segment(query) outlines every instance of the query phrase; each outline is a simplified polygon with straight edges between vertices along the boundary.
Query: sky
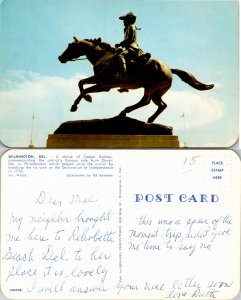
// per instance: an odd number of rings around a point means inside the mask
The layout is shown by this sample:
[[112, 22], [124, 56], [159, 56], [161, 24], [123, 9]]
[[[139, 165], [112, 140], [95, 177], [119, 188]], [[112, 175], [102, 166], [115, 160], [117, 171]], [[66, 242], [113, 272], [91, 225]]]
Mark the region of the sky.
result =
[[[114, 0], [95, 0], [0, 0], [0, 141], [5, 145], [11, 147], [28, 147], [32, 135], [34, 147], [45, 147], [48, 135], [53, 133], [61, 123], [72, 120], [79, 120], [109, 118], [116, 116], [127, 106], [134, 104], [140, 100], [143, 94], [143, 89], [134, 90], [120, 94], [116, 88], [107, 93], [92, 94], [93, 102], [81, 101], [77, 112], [70, 112], [70, 107], [79, 94], [78, 87], [78, 80], [94, 75], [92, 66], [88, 60], [79, 61], [62, 64], [58, 61], [58, 57], [73, 40], [73, 36], [83, 39], [100, 37], [113, 46], [123, 40], [123, 24], [118, 17], [131, 11], [137, 16], [136, 25], [138, 29], [138, 43], [143, 50], [151, 53], [153, 58], [162, 60], [170, 67], [184, 70], [192, 74], [203, 83], [216, 85], [213, 89], [208, 91], [198, 91], [183, 82], [174, 74], [172, 88], [163, 97], [163, 101], [167, 104], [167, 108], [154, 122], [173, 127], [173, 134], [178, 136], [182, 146], [185, 140], [189, 147], [230, 147], [237, 141], [239, 132], [238, 55], [238, 1], [229, 1], [215, 0], [211, 1], [179, 0]], [[145, 122], [156, 110], [154, 103], [128, 114], [128, 116]], [[184, 114], [185, 118], [180, 117]]]

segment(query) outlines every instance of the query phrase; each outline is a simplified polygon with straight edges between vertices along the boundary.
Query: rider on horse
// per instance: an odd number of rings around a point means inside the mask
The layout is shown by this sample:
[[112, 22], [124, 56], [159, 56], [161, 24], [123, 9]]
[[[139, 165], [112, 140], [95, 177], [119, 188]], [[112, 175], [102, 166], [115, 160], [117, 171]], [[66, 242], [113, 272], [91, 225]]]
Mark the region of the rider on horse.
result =
[[[171, 69], [162, 61], [154, 59], [143, 63], [143, 55], [145, 60], [149, 59], [147, 54], [143, 54], [139, 55], [140, 50], [136, 42], [135, 27], [131, 26], [129, 31], [126, 28], [126, 37], [132, 34], [133, 40], [126, 39], [121, 43], [126, 49], [137, 53], [137, 63], [130, 64], [130, 68], [127, 69], [128, 73], [128, 77], [124, 78], [114, 76], [118, 69], [116, 61], [118, 57], [120, 49], [113, 48], [108, 44], [101, 42], [101, 38], [88, 40], [80, 40], [74, 37], [74, 42], [68, 44], [67, 48], [59, 57], [59, 61], [62, 63], [79, 59], [82, 56], [86, 56], [89, 61], [93, 65], [94, 75], [80, 80], [78, 84], [80, 93], [71, 108], [72, 112], [76, 111], [82, 98], [90, 102], [92, 98], [89, 93], [107, 92], [114, 88], [129, 89], [133, 89], [144, 88], [144, 95], [138, 103], [127, 107], [121, 112], [121, 116], [125, 116], [126, 114], [131, 112], [152, 102], [158, 106], [157, 111], [147, 120], [150, 124], [158, 117], [167, 106], [162, 100], [162, 96], [168, 91], [172, 84], [173, 74], [176, 74], [182, 80], [197, 90], [209, 90], [215, 86], [212, 84], [204, 84], [197, 80], [193, 75], [178, 69]], [[124, 23], [133, 26], [135, 21], [135, 16], [126, 18], [132, 20]], [[85, 89], [84, 85], [92, 85]], [[125, 19], [126, 15], [120, 18]], [[128, 60], [133, 60], [128, 57]]]
[[124, 29], [124, 40], [114, 46], [117, 47], [122, 47], [126, 49], [126, 50], [119, 54], [119, 63], [121, 72], [121, 76], [125, 77], [127, 76], [126, 71], [126, 57], [128, 56], [136, 61], [140, 63], [144, 63], [148, 61], [151, 57], [150, 53], [145, 53], [140, 49], [138, 44], [137, 41], [137, 32], [136, 34], [137, 29], [135, 25], [136, 17], [131, 11], [127, 14], [119, 17], [120, 20], [123, 20], [125, 28]]

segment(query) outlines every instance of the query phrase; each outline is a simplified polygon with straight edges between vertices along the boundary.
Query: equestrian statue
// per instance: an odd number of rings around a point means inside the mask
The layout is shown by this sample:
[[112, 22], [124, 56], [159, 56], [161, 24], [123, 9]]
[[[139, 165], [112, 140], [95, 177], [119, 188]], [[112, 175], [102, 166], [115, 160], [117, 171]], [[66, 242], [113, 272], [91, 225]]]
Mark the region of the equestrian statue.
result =
[[[67, 48], [59, 57], [59, 61], [62, 63], [79, 60], [81, 56], [85, 56], [93, 66], [94, 75], [90, 77], [80, 80], [78, 86], [79, 86], [80, 94], [74, 102], [71, 108], [72, 112], [76, 111], [79, 103], [82, 98], [91, 103], [92, 97], [88, 94], [99, 92], [107, 92], [114, 88], [119, 88], [118, 92], [127, 92], [132, 89], [144, 88], [144, 94], [141, 100], [135, 104], [127, 107], [119, 114], [122, 116], [148, 104], [153, 101], [158, 107], [155, 113], [148, 119], [148, 123], [152, 123], [163, 111], [167, 107], [166, 103], [162, 100], [162, 96], [169, 90], [172, 84], [173, 74], [177, 75], [181, 80], [198, 90], [208, 90], [213, 88], [214, 84], [205, 84], [200, 82], [191, 74], [179, 69], [171, 69], [162, 61], [151, 58], [151, 55], [142, 51], [139, 47], [136, 36], [137, 27], [134, 24], [137, 17], [131, 12], [118, 18], [124, 22], [124, 40], [113, 47], [107, 43], [102, 42], [101, 38], [80, 40], [75, 37], [73, 42], [69, 43]], [[84, 89], [85, 84], [93, 85]]]

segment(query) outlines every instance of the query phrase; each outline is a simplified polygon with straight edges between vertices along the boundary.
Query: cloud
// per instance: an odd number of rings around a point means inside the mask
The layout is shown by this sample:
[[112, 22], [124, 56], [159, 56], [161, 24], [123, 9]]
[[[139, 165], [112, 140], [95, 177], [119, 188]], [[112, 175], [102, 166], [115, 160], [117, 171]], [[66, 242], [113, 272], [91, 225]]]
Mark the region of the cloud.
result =
[[181, 117], [184, 112], [187, 129], [188, 128], [199, 127], [212, 123], [221, 119], [223, 115], [225, 107], [224, 103], [211, 95], [210, 91], [201, 92], [199, 91], [171, 91], [166, 95], [165, 100], [169, 107], [169, 111], [172, 115], [171, 119], [175, 122], [175, 124], [179, 129], [182, 125], [183, 121]]
[[[52, 132], [54, 126], [58, 126], [58, 122], [62, 120], [61, 115], [64, 115], [65, 103], [63, 102], [67, 99], [74, 99], [74, 94], [78, 92], [78, 89], [73, 87], [76, 86], [77, 78], [74, 77], [67, 79], [59, 77], [44, 76], [36, 73], [21, 71], [23, 70], [12, 71], [7, 80], [3, 81], [0, 93], [0, 103], [1, 107], [0, 116], [0, 136], [3, 143], [10, 146], [26, 146], [26, 136], [30, 136], [32, 112], [35, 111], [34, 129], [37, 145], [44, 146], [47, 138], [47, 134]], [[22, 138], [22, 144], [16, 144], [15, 136], [17, 136], [19, 141], [20, 135]]]
[[[48, 76], [23, 70], [12, 70], [7, 73], [4, 81], [1, 82], [0, 91], [0, 104], [2, 108], [0, 112], [0, 137], [2, 142], [9, 146], [25, 146], [29, 143], [29, 139], [31, 128], [32, 115], [33, 109], [35, 112], [33, 140], [36, 146], [45, 146], [48, 134], [50, 134], [63, 122], [71, 120], [101, 118], [109, 118], [117, 115], [127, 106], [133, 105], [139, 101], [143, 95], [143, 89], [133, 90], [128, 93], [124, 93], [120, 94], [116, 89], [108, 93], [100, 93], [92, 94], [93, 100], [91, 104], [83, 100], [79, 105], [78, 111], [74, 113], [69, 112], [75, 98], [79, 95], [78, 84], [79, 79], [86, 77], [82, 74], [75, 74], [74, 76], [67, 78], [55, 76]], [[210, 91], [201, 92], [193, 90], [191, 91], [176, 91], [170, 90], [162, 97], [169, 107], [158, 117], [157, 122], [175, 127], [177, 129], [183, 128], [183, 120], [181, 117], [184, 111], [187, 128], [200, 127], [216, 121], [222, 118], [224, 109], [224, 104], [218, 99], [212, 97]], [[154, 103], [133, 112], [128, 116], [145, 121], [154, 113], [157, 108]]]
[[233, 146], [237, 143], [238, 139], [238, 136], [235, 136], [231, 137], [228, 141], [227, 139], [226, 143], [216, 143], [210, 142], [203, 145], [203, 147], [210, 148], [218, 148], [235, 147]]

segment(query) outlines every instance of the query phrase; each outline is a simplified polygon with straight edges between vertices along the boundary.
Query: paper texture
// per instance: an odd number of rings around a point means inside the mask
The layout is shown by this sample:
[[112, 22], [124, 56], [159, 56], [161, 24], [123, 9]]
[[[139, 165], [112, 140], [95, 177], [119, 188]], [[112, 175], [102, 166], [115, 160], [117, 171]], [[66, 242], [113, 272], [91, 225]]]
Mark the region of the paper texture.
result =
[[1, 177], [1, 284], [3, 294], [12, 299], [218, 299], [232, 299], [239, 293], [240, 274], [240, 160], [232, 150], [194, 150], [190, 151], [126, 150], [24, 150], [18, 149], [8, 151], [2, 156]]

